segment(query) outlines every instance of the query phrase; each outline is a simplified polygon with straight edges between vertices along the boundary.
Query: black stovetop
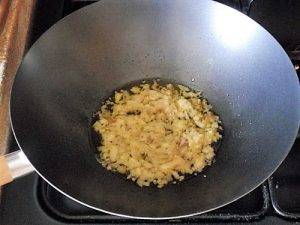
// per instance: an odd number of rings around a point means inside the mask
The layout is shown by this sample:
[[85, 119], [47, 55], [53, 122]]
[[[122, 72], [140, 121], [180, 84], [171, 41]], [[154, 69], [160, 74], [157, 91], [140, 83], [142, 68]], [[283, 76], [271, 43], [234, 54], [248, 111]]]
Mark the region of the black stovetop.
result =
[[[0, 205], [0, 225], [37, 225], [96, 224], [120, 223], [133, 224], [163, 223], [168, 224], [233, 224], [292, 224], [300, 222], [300, 140], [298, 137], [288, 157], [276, 172], [262, 185], [244, 197], [220, 209], [201, 215], [183, 219], [161, 221], [133, 220], [109, 215], [85, 207], [69, 199], [55, 190], [35, 174], [21, 178], [4, 187]], [[268, 30], [280, 43], [290, 56], [296, 68], [300, 66], [300, 0], [217, 0], [244, 13], [255, 20]], [[71, 12], [95, 1], [79, 0], [38, 0], [31, 33], [30, 45], [45, 31], [58, 20]], [[12, 140], [12, 149], [16, 149], [17, 145]]]

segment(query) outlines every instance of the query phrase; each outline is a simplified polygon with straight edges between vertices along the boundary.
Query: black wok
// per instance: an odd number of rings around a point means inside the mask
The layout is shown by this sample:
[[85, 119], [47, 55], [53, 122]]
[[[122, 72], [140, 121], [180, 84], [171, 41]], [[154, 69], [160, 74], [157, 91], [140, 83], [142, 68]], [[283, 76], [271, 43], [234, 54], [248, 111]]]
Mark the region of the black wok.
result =
[[[255, 22], [240, 13], [218, 3], [208, 1], [188, 0], [104, 0], [82, 9], [61, 20], [42, 36], [29, 51], [20, 67], [13, 86], [10, 105], [12, 127], [19, 145], [36, 170], [43, 178], [57, 189], [71, 198], [85, 205], [104, 212], [137, 218], [172, 218], [192, 215], [205, 212], [222, 206], [239, 198], [255, 188], [274, 172], [287, 155], [295, 138], [299, 125], [299, 84], [293, 67], [288, 57], [274, 38]], [[94, 149], [90, 142], [90, 125], [92, 116], [97, 110], [101, 101], [107, 98], [112, 92], [134, 81], [159, 77], [177, 83], [184, 84], [194, 89], [202, 91], [222, 119], [224, 130], [224, 138], [218, 150], [215, 163], [201, 174], [175, 185], [171, 184], [161, 189], [153, 187], [140, 188], [135, 183], [105, 169], [96, 161]]]

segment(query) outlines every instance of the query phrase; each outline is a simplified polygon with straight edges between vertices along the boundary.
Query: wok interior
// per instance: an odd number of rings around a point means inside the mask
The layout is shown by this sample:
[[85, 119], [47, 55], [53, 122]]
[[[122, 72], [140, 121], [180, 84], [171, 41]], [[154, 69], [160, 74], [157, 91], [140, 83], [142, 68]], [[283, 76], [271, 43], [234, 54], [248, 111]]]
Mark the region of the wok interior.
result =
[[[19, 70], [13, 88], [11, 102], [11, 117], [14, 132], [20, 146], [39, 173], [50, 183], [76, 200], [98, 209], [124, 215], [161, 218], [187, 215], [207, 211], [236, 199], [254, 188], [270, 175], [287, 154], [295, 136], [298, 125], [294, 123], [299, 119], [299, 112], [293, 106], [297, 98], [298, 88], [293, 69], [288, 58], [272, 37], [256, 24], [240, 14], [218, 4], [204, 1], [165, 1], [161, 2], [147, 1], [104, 1], [98, 3], [78, 11], [57, 24], [42, 36], [26, 56]], [[89, 135], [92, 116], [101, 104], [112, 92], [138, 80], [148, 79], [154, 77], [182, 84], [196, 90], [201, 90], [221, 119], [224, 130], [224, 136], [216, 157], [216, 162], [205, 171], [206, 177], [199, 175], [192, 179], [188, 179], [176, 185], [168, 185], [162, 189], [152, 188], [141, 188], [134, 183], [104, 169], [95, 159], [95, 153], [90, 144]], [[226, 44], [220, 35], [215, 35], [215, 15], [224, 10], [232, 20], [244, 20], [244, 26], [253, 28], [253, 40], [244, 42], [238, 49]]]
[[[133, 87], [142, 85], [143, 84], [147, 84], [151, 85], [155, 83], [154, 82], [162, 86], [169, 84], [173, 84], [176, 89], [181, 90], [176, 86], [179, 85], [183, 85], [179, 83], [175, 83], [176, 81], [169, 80], [158, 78], [149, 78], [147, 79], [134, 81], [127, 84], [121, 88], [113, 91], [112, 92], [106, 99], [104, 99], [95, 111], [92, 116], [90, 124], [89, 137], [91, 149], [94, 151], [96, 160], [98, 161], [100, 166], [102, 159], [101, 160], [100, 155], [102, 144], [102, 135], [95, 131], [95, 130], [93, 126], [97, 120], [98, 121], [101, 118], [99, 114], [101, 106], [108, 100], [114, 102], [115, 102], [114, 95], [115, 97], [115, 92], [119, 92], [123, 90], [129, 91], [129, 93], [132, 93], [130, 89]], [[222, 142], [222, 138], [215, 142], [210, 145], [213, 147], [215, 153], [217, 153], [218, 148], [220, 147]], [[181, 174], [179, 175], [184, 175], [186, 181], [188, 179], [194, 178], [197, 173], [192, 173], [194, 174]], [[211, 111], [220, 118], [220, 125], [222, 126], [222, 119], [212, 108]], [[217, 130], [223, 136], [224, 133], [223, 128]], [[124, 179], [127, 179], [127, 175], [126, 173], [121, 175]], [[151, 189], [152, 188], [158, 188], [152, 184], [150, 184]], [[111, 112], [111, 105], [107, 105]], [[207, 169], [207, 165], [202, 172], [201, 170], [202, 173]], [[201, 95], [201, 99], [205, 98], [205, 96]], [[194, 82], [194, 78], [190, 81]], [[195, 91], [200, 91], [198, 90], [192, 90]], [[115, 172], [113, 171], [108, 171], [111, 172]], [[215, 161], [214, 159], [213, 162]]]

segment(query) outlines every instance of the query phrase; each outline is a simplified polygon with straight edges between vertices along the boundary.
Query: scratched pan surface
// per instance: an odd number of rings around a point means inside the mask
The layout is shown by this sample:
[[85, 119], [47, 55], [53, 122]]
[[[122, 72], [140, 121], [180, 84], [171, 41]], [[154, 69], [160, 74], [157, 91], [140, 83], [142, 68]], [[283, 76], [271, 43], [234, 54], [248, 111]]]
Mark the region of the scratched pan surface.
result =
[[[142, 218], [172, 218], [186, 216], [205, 212], [232, 202], [255, 188], [269, 176], [286, 157], [295, 138], [299, 125], [299, 84], [293, 66], [279, 44], [265, 30], [252, 20], [232, 9], [212, 1], [184, 0], [103, 0], [73, 13], [56, 24], [39, 39], [26, 55], [14, 82], [11, 99], [11, 119], [14, 133], [20, 146], [39, 174], [52, 185], [68, 196], [90, 207], [114, 214]], [[153, 78], [165, 79], [184, 84], [194, 89], [202, 91], [222, 120], [224, 128], [224, 137], [218, 151], [215, 163], [205, 171], [206, 177], [199, 175], [175, 185], [169, 185], [162, 189], [152, 188], [140, 188], [134, 183], [106, 170], [96, 161], [94, 151], [90, 144], [89, 132], [91, 119], [101, 101], [110, 95], [113, 91], [138, 80]]]

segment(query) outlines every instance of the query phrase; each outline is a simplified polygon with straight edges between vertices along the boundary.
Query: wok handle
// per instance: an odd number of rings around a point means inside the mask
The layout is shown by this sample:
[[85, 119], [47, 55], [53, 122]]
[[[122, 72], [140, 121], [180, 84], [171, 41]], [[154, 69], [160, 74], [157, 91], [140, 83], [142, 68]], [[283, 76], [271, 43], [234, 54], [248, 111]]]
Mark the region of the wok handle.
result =
[[0, 186], [1, 186], [8, 183], [12, 181], [16, 178], [23, 176], [34, 171], [34, 169], [29, 161], [23, 152], [23, 151], [19, 150], [14, 152], [13, 152], [3, 156], [0, 156]]

